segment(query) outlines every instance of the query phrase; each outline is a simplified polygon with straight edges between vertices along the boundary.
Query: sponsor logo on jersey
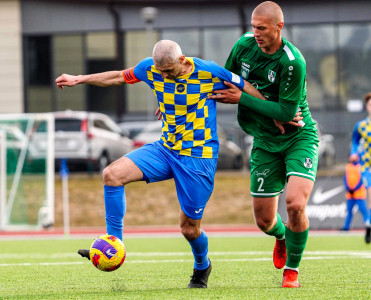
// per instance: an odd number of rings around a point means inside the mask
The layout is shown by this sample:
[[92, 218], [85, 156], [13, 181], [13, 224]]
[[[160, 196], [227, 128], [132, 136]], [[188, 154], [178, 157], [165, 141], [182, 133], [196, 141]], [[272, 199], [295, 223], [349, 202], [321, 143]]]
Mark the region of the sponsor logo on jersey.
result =
[[304, 161], [304, 166], [307, 168], [312, 168], [313, 164], [311, 158], [305, 158]]
[[266, 169], [261, 172], [256, 171], [255, 174], [255, 175], [259, 177], [263, 177], [267, 176], [270, 171], [269, 169]]
[[197, 214], [199, 213], [204, 209], [201, 208], [197, 210], [195, 210], [196, 215]]
[[272, 71], [274, 70], [269, 70], [268, 73], [268, 80], [273, 83], [275, 80], [276, 76], [276, 72]]
[[244, 62], [242, 62], [241, 69], [241, 76], [245, 79], [247, 79], [249, 75], [250, 71], [250, 65]]

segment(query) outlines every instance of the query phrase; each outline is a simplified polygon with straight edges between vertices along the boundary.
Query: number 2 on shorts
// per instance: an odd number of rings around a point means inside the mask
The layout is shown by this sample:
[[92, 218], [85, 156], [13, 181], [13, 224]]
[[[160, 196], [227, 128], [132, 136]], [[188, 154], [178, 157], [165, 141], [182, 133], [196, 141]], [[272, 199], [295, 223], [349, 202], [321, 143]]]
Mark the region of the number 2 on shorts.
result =
[[260, 177], [256, 180], [259, 182], [260, 182], [258, 189], [259, 192], [263, 192], [265, 190], [262, 188], [264, 183], [264, 178]]

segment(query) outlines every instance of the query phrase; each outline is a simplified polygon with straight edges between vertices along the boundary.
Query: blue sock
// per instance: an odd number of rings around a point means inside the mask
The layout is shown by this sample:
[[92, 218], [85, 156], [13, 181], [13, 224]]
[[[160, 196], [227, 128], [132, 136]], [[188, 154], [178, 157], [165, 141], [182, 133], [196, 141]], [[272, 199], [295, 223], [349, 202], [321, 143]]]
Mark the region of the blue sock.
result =
[[124, 186], [116, 186], [118, 187], [104, 185], [104, 190], [105, 212], [107, 234], [117, 236], [121, 241], [123, 238], [123, 220], [126, 210], [126, 204], [125, 191]]
[[207, 268], [208, 268], [210, 263], [207, 255], [208, 253], [208, 238], [205, 232], [202, 229], [201, 235], [196, 239], [190, 242], [189, 242], [191, 246], [195, 261], [194, 266], [195, 269], [199, 270], [203, 270]]
[[350, 228], [351, 223], [353, 215], [353, 208], [355, 204], [356, 203], [354, 199], [348, 199], [346, 203], [347, 205], [347, 214], [344, 225], [343, 230], [349, 230]]

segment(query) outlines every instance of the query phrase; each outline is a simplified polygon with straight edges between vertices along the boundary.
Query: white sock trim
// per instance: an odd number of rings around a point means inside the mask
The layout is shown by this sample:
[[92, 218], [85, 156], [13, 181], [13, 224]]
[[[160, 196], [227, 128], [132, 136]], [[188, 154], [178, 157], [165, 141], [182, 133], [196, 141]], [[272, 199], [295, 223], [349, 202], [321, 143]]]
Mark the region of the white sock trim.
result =
[[297, 272], [299, 272], [299, 268], [293, 268], [286, 266], [285, 265], [284, 270], [288, 269], [293, 270]]

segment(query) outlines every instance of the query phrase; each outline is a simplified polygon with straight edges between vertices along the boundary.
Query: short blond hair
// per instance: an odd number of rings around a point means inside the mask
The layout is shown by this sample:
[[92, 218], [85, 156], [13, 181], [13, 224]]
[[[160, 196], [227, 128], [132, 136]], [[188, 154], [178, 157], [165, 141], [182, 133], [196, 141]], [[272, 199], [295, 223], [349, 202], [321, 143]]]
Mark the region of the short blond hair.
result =
[[175, 63], [179, 61], [180, 56], [182, 56], [182, 51], [180, 47], [176, 42], [169, 40], [161, 40], [156, 43], [154, 47], [152, 56], [154, 61], [158, 66], [162, 66]]
[[274, 24], [282, 22], [283, 24], [284, 20], [284, 16], [281, 7], [276, 3], [272, 1], [266, 1], [261, 3], [253, 10], [252, 15], [266, 16], [270, 18], [271, 22], [275, 23]]

